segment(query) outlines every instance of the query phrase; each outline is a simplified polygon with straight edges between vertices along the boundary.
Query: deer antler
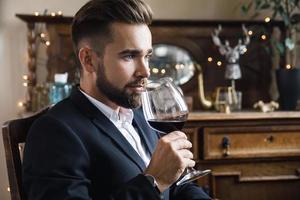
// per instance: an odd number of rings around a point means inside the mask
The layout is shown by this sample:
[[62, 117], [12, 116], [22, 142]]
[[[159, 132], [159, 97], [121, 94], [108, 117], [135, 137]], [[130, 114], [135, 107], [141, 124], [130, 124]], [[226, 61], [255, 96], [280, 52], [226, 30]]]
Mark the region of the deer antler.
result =
[[247, 46], [250, 42], [250, 37], [248, 33], [248, 29], [246, 28], [244, 24], [242, 24], [242, 29], [245, 36], [245, 40], [243, 45]]
[[[222, 26], [220, 24], [217, 29], [214, 29], [214, 31], [212, 34], [212, 39], [214, 44], [219, 47], [219, 50], [221, 55], [225, 55], [227, 52], [232, 50], [232, 49], [228, 40], [225, 40], [224, 45], [221, 41], [219, 37], [219, 35], [222, 30]], [[240, 39], [238, 40], [238, 44], [233, 49], [234, 51], [238, 51], [240, 55], [241, 54], [244, 54], [246, 51], [246, 47], [250, 42], [250, 37], [248, 33], [248, 29], [246, 28], [244, 24], [242, 26], [243, 34], [245, 35], [245, 39], [244, 40]]]
[[214, 32], [212, 34], [212, 39], [214, 44], [219, 47], [219, 51], [221, 55], [225, 55], [227, 51], [229, 51], [231, 47], [230, 48], [230, 44], [228, 40], [225, 41], [225, 44], [222, 44], [221, 39], [220, 41], [219, 35], [222, 30], [222, 26], [220, 24], [217, 29], [214, 29]]
[[238, 41], [238, 45], [233, 49], [239, 52], [240, 55], [241, 53], [241, 55], [245, 53], [247, 49], [246, 47], [250, 42], [250, 37], [248, 33], [248, 29], [246, 28], [244, 24], [243, 23], [242, 28], [243, 32], [245, 36], [244, 43], [242, 39], [239, 39]]

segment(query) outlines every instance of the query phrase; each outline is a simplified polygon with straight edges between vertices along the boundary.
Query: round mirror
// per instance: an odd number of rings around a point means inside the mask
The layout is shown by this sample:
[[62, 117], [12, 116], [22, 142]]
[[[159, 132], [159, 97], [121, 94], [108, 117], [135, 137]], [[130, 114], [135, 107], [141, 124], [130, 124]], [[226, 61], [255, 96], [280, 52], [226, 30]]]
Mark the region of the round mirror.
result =
[[153, 46], [153, 54], [149, 62], [150, 65], [151, 75], [149, 78], [151, 80], [156, 80], [160, 78], [168, 76], [172, 78], [175, 84], [180, 85], [184, 84], [191, 79], [194, 74], [195, 69], [194, 62], [190, 54], [184, 49], [177, 46], [166, 44], [157, 44]]

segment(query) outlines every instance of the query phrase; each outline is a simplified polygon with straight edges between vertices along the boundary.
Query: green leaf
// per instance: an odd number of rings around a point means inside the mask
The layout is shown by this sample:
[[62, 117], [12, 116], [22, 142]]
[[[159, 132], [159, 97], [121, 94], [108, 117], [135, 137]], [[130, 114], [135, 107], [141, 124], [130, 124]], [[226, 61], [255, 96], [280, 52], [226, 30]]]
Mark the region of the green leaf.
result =
[[281, 16], [283, 20], [286, 27], [289, 27], [290, 25], [290, 20], [287, 14], [286, 13], [282, 13]]
[[272, 6], [268, 3], [266, 3], [262, 4], [263, 5], [259, 8], [262, 10], [268, 9]]
[[255, 0], [255, 10], [259, 10], [260, 5], [261, 7], [262, 1], [261, 0]]
[[281, 42], [277, 42], [275, 43], [276, 47], [281, 55], [284, 55], [285, 51], [285, 49], [284, 44], [280, 43]]
[[299, 6], [300, 0], [296, 0], [295, 2], [295, 6], [299, 8], [298, 9], [300, 8], [300, 4]]
[[247, 14], [249, 10], [246, 5], [242, 5], [241, 9], [243, 14]]
[[300, 32], [300, 27], [296, 25], [295, 28], [296, 32]]
[[242, 5], [241, 9], [244, 14], [247, 14], [252, 7], [253, 3], [252, 1], [247, 4]]
[[277, 17], [278, 11], [276, 10], [275, 9], [272, 15], [272, 19], [275, 19]]
[[291, 18], [291, 22], [292, 24], [296, 24], [300, 22], [300, 14], [296, 13], [292, 15]]
[[243, 14], [247, 14], [249, 11], [249, 7], [246, 5], [242, 5], [241, 9]]
[[291, 1], [295, 7], [296, 6], [299, 4], [299, 0], [291, 0]]

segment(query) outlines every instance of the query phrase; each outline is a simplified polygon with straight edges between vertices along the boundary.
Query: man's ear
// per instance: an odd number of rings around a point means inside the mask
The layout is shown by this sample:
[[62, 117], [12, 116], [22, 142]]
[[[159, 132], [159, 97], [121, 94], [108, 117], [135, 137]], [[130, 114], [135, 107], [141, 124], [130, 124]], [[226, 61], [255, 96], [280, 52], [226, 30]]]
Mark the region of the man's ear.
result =
[[81, 65], [83, 69], [83, 71], [88, 71], [86, 72], [92, 73], [96, 71], [95, 62], [96, 64], [95, 56], [92, 50], [93, 49], [91, 49], [87, 47], [82, 47], [79, 51], [78, 55]]

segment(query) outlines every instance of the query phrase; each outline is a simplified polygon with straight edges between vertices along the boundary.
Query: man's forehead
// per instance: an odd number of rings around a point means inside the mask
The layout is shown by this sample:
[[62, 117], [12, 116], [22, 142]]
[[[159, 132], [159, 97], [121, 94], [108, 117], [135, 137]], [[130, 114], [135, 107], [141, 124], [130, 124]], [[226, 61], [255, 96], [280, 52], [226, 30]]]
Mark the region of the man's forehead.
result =
[[108, 44], [109, 45], [116, 45], [123, 48], [145, 50], [152, 49], [152, 38], [151, 33], [147, 25], [141, 24], [133, 24], [117, 23], [113, 23], [111, 26], [111, 31], [112, 43]]
[[149, 28], [148, 25], [144, 24], [131, 24], [119, 22], [115, 22], [110, 25], [110, 29], [112, 36], [124, 36], [126, 37], [134, 35], [142, 32], [145, 33], [142, 37], [146, 37], [151, 36], [151, 33]]

